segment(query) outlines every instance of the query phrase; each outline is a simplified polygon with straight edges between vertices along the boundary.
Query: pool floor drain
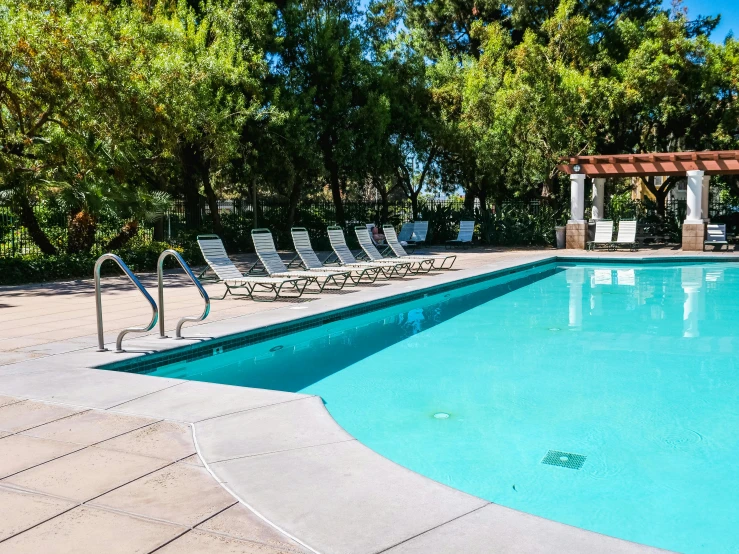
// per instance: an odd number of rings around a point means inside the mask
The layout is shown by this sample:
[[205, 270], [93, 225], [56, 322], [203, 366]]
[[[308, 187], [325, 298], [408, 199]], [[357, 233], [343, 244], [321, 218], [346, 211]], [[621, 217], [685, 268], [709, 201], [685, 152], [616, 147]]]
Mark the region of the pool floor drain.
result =
[[544, 464], [562, 467], [578, 470], [582, 467], [587, 457], [583, 455], [553, 450], [549, 450], [547, 454], [541, 462]]
[[278, 345], [273, 347], [268, 351], [273, 352], [275, 352], [280, 350], [284, 348], [283, 347], [282, 345]]
[[439, 419], [448, 419], [450, 416], [450, 414], [442, 412], [438, 412], [433, 415], [434, 418]]

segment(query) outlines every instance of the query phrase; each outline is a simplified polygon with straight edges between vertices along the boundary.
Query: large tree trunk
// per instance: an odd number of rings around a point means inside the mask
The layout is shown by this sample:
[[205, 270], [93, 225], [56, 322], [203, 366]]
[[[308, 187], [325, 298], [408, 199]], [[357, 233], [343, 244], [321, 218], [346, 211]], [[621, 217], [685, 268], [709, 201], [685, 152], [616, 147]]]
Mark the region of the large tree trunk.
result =
[[414, 221], [418, 220], [419, 215], [418, 204], [418, 200], [419, 192], [411, 188], [409, 192], [411, 203], [413, 218]]
[[39, 248], [44, 255], [55, 255], [58, 253], [57, 249], [51, 242], [48, 237], [40, 226], [26, 195], [22, 193], [18, 195], [17, 203], [20, 210], [20, 218], [23, 225], [27, 230], [29, 235], [33, 241]]
[[472, 214], [474, 213], [474, 205], [475, 195], [471, 189], [466, 189], [465, 193], [464, 202], [464, 206], [465, 210]]
[[135, 219], [126, 223], [116, 236], [112, 238], [105, 247], [106, 252], [119, 249], [126, 245], [130, 240], [138, 234], [139, 228], [138, 223]]
[[256, 180], [254, 178], [248, 186], [248, 192], [251, 204], [252, 204], [253, 210], [252, 227], [256, 229], [263, 220], [263, 213], [259, 201]]
[[383, 224], [388, 223], [389, 219], [389, 209], [388, 192], [384, 186], [378, 190], [381, 200], [381, 219], [380, 223]]
[[480, 202], [480, 210], [481, 212], [485, 212], [487, 208], [487, 192], [483, 189], [479, 190], [477, 196]]
[[662, 186], [658, 189], [655, 189], [654, 193], [656, 204], [657, 212], [659, 216], [664, 217], [666, 209], [666, 198], [667, 194], [662, 190]]
[[324, 159], [324, 163], [329, 172], [329, 182], [331, 190], [333, 203], [335, 208], [335, 214], [336, 224], [343, 227], [345, 224], [345, 215], [341, 195], [341, 182], [339, 172], [339, 168], [334, 157], [334, 146], [336, 142], [333, 136], [327, 133], [320, 137], [320, 144]]
[[299, 180], [295, 180], [290, 194], [287, 218], [287, 233], [289, 233], [291, 228], [295, 225], [295, 217], [300, 198], [302, 188], [302, 184]]
[[341, 186], [338, 172], [338, 168], [332, 160], [330, 163], [330, 184], [335, 211], [336, 223], [340, 226], [345, 226], [345, 217], [341, 195]]
[[153, 237], [154, 241], [162, 242], [165, 240], [164, 231], [164, 218], [159, 218], [154, 221], [153, 228]]
[[208, 164], [205, 164], [202, 176], [203, 180], [205, 194], [211, 216], [213, 232], [221, 236], [223, 235], [223, 229], [218, 204], [218, 200], [214, 190], [211, 185], [210, 180], [210, 173]]
[[198, 154], [195, 145], [188, 143], [182, 147], [181, 158], [183, 169], [183, 188], [185, 204], [185, 224], [187, 229], [197, 229], [201, 227], [202, 222], [201, 201], [201, 197], [199, 193], [199, 184], [201, 172], [198, 162]]
[[553, 187], [554, 181], [551, 176], [547, 176], [547, 177], [542, 184], [541, 193], [541, 199], [543, 203], [549, 203], [551, 199], [553, 192]]
[[660, 217], [664, 217], [666, 209], [666, 200], [668, 192], [676, 185], [678, 180], [675, 176], [671, 176], [663, 181], [662, 185], [658, 189], [656, 186], [654, 177], [641, 178], [648, 190], [652, 193], [655, 198], [657, 212]]
[[87, 252], [91, 250], [94, 244], [96, 228], [96, 222], [94, 217], [84, 210], [80, 210], [71, 215], [68, 225], [67, 253], [71, 253]]
[[388, 222], [389, 216], [389, 193], [386, 186], [380, 178], [372, 177], [372, 185], [379, 194], [381, 205], [380, 204], [379, 222], [381, 225]]

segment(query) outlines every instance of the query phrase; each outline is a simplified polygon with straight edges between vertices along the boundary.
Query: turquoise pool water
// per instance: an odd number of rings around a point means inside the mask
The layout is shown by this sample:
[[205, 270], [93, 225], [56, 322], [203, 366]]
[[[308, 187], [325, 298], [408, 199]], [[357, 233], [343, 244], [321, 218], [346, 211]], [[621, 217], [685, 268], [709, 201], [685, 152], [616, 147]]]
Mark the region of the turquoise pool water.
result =
[[[525, 280], [506, 283], [491, 281], [341, 321], [194, 362], [158, 368], [153, 374], [321, 395], [330, 413], [348, 432], [379, 453], [430, 478], [506, 506], [601, 533], [686, 553], [739, 552], [739, 470], [739, 367], [739, 266], [721, 264], [549, 267], [528, 271]], [[541, 463], [548, 455], [557, 465]]]

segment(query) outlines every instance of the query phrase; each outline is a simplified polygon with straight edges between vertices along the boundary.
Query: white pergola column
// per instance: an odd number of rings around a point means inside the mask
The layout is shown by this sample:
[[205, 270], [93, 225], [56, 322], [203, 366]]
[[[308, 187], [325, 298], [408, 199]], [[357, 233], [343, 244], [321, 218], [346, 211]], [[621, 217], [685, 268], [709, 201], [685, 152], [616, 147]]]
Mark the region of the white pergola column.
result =
[[701, 215], [703, 220], [707, 222], [709, 219], [709, 198], [710, 180], [710, 176], [704, 174], [702, 178], [701, 201]]
[[571, 216], [570, 223], [584, 223], [584, 206], [585, 174], [570, 174], [571, 182]]
[[604, 218], [604, 192], [605, 178], [593, 178], [592, 201], [592, 219], [597, 221]]
[[703, 223], [701, 205], [703, 196], [702, 189], [704, 173], [702, 170], [691, 170], [687, 172], [687, 211], [686, 218], [684, 223], [691, 224]]
[[585, 174], [570, 174], [571, 184], [571, 219], [568, 221], [566, 229], [566, 248], [571, 249], [585, 249], [587, 240], [588, 224], [584, 219], [584, 204]]

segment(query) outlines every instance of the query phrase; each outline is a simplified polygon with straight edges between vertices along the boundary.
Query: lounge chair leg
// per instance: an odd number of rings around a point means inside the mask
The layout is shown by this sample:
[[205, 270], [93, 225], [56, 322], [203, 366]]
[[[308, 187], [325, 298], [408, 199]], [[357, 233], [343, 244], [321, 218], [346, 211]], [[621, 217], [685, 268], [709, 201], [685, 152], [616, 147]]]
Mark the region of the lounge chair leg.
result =
[[226, 289], [223, 295], [219, 297], [210, 296], [211, 299], [216, 300], [223, 300], [229, 294], [230, 290], [229, 286], [226, 283]]

